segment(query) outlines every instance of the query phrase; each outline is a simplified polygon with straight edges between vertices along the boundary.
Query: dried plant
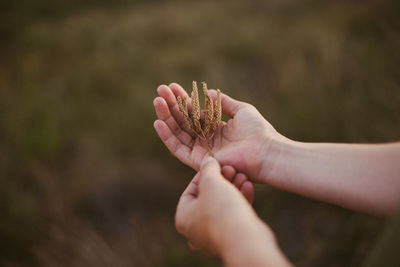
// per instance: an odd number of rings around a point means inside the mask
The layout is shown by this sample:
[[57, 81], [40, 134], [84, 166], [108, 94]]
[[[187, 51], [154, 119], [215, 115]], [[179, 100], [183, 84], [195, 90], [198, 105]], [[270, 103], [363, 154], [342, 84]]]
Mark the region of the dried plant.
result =
[[199, 137], [201, 141], [206, 142], [208, 151], [210, 156], [213, 156], [212, 152], [213, 142], [213, 138], [216, 131], [221, 121], [222, 114], [221, 97], [221, 93], [219, 89], [217, 91], [217, 100], [213, 101], [207, 89], [207, 85], [204, 81], [202, 84], [205, 101], [203, 112], [203, 119], [201, 116], [201, 111], [197, 85], [197, 81], [193, 81], [193, 89], [191, 95], [191, 114], [189, 113], [188, 108], [188, 100], [186, 96], [183, 100], [179, 95], [177, 98], [179, 109], [183, 116], [188, 127]]

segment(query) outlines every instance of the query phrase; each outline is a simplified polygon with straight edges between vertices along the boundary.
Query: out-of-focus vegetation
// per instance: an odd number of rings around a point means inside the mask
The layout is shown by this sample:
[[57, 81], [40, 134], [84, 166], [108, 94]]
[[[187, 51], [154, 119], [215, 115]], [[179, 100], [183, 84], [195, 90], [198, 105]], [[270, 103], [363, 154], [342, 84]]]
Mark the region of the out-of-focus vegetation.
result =
[[[174, 231], [173, 218], [178, 197], [194, 173], [171, 156], [158, 139], [151, 126], [155, 117], [152, 104], [158, 84], [176, 81], [189, 88], [192, 80], [206, 80], [210, 87], [218, 87], [234, 97], [254, 104], [279, 131], [290, 138], [306, 141], [377, 142], [398, 140], [400, 131], [400, 43], [399, 4], [395, 1], [196, 1], [135, 1], [121, 0], [57, 1], [42, 0], [38, 1], [4, 1], [0, 5], [0, 266], [219, 266], [219, 262], [189, 250], [184, 239]], [[297, 266], [358, 266], [367, 254], [383, 225], [383, 221], [266, 187], [257, 187], [255, 207], [262, 218], [274, 229], [283, 250]]]

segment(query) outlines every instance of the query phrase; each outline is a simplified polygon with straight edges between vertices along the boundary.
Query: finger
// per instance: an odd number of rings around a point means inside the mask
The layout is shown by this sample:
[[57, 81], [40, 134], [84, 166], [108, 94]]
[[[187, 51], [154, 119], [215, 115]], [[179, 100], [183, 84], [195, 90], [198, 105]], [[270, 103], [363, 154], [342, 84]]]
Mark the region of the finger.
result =
[[[169, 87], [173, 93], [176, 99], [179, 95], [183, 100], [186, 96], [188, 100], [188, 108], [189, 114], [191, 111], [191, 98], [182, 86], [177, 83], [171, 83], [169, 86]], [[204, 110], [200, 110], [201, 114], [201, 118], [202, 117], [204, 116], [203, 111]], [[188, 127], [188, 128], [190, 131], [192, 130]], [[178, 109], [179, 111], [179, 106]]]
[[188, 244], [191, 250], [192, 249], [193, 251], [197, 251], [200, 249], [198, 248], [190, 241], [188, 241]]
[[191, 181], [183, 192], [180, 199], [180, 202], [184, 202], [193, 200], [193, 199], [197, 198], [199, 190], [198, 189], [198, 183], [200, 175], [198, 172]]
[[[200, 173], [199, 190], [201, 191], [203, 190], [208, 191], [216, 189], [215, 185], [217, 184], [221, 175], [221, 168], [219, 164], [214, 158], [210, 157], [206, 157], [205, 160], [204, 159], [200, 168]], [[221, 181], [223, 181], [222, 177], [221, 176]]]
[[[179, 109], [176, 98], [177, 97], [168, 86], [164, 85], [160, 85], [157, 90], [158, 93], [160, 97], [164, 98], [169, 108], [170, 112], [175, 119], [177, 123], [181, 126], [182, 129], [189, 133], [191, 133], [190, 129], [186, 124], [185, 120]], [[183, 95], [179, 95], [182, 97], [185, 95], [181, 92], [179, 92]]]
[[190, 135], [185, 131], [183, 131], [176, 121], [174, 117], [171, 114], [168, 106], [166, 102], [163, 98], [159, 97], [156, 97], [153, 102], [156, 112], [158, 119], [162, 120], [166, 123], [173, 133], [182, 143], [190, 147], [193, 145], [194, 140], [191, 135]]
[[251, 182], [247, 181], [245, 181], [240, 189], [240, 190], [244, 196], [249, 202], [251, 204], [253, 203], [254, 197], [254, 186]]
[[191, 166], [193, 163], [189, 161], [191, 150], [188, 146], [184, 145], [172, 132], [164, 121], [160, 120], [156, 120], [154, 123], [154, 127], [157, 133], [163, 142], [172, 154], [185, 164]]
[[171, 89], [175, 96], [181, 96], [181, 98], [187, 97], [189, 98], [188, 94], [187, 93], [183, 88], [182, 86], [176, 83], [171, 83], [169, 86], [170, 90]]
[[242, 173], [238, 173], [234, 178], [232, 183], [239, 189], [240, 189], [243, 184], [247, 179], [247, 177]]
[[235, 176], [236, 172], [234, 168], [232, 166], [228, 165], [222, 167], [221, 172], [225, 179], [226, 179], [231, 182]]
[[188, 218], [190, 218], [193, 211], [195, 210], [193, 205], [196, 203], [195, 200], [197, 197], [199, 192], [198, 185], [200, 175], [201, 174], [197, 173], [183, 192], [178, 202], [178, 203], [175, 215], [175, 226], [178, 232], [186, 236], [188, 224]]
[[[221, 93], [221, 99], [222, 113], [232, 118], [233, 118], [238, 111], [242, 108], [244, 108], [249, 105], [248, 104], [234, 99], [225, 94]], [[217, 97], [217, 91], [215, 90], [209, 90], [210, 92], [211, 97], [215, 100]]]

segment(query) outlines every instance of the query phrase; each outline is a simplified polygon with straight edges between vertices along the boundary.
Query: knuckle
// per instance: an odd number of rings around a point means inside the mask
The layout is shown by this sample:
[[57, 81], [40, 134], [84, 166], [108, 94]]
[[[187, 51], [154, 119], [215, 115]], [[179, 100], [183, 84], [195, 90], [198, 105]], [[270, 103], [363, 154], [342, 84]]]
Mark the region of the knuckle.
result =
[[183, 222], [176, 217], [175, 220], [175, 227], [178, 232], [182, 234], [184, 234], [186, 231], [186, 227]]
[[242, 103], [242, 107], [246, 109], [255, 109], [255, 107], [254, 106], [250, 104], [245, 102], [240, 102]]

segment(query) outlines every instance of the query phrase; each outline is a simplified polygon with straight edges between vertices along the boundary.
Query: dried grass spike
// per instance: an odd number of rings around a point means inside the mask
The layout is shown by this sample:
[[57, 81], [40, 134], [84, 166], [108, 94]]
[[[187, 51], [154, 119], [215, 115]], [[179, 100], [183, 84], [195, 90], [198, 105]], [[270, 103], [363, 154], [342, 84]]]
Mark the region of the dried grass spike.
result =
[[193, 81], [193, 89], [191, 95], [191, 99], [192, 109], [190, 114], [188, 108], [188, 100], [185, 96], [183, 100], [179, 95], [177, 98], [180, 113], [184, 116], [186, 123], [191, 130], [200, 140], [202, 144], [206, 143], [208, 152], [210, 156], [213, 156], [212, 150], [213, 146], [213, 137], [221, 121], [222, 112], [221, 99], [221, 93], [219, 89], [217, 91], [217, 98], [215, 102], [212, 99], [207, 88], [207, 84], [204, 82], [202, 83], [205, 100], [204, 109], [204, 119], [201, 118], [201, 110], [199, 98], [197, 85], [196, 81]]
[[204, 82], [202, 83], [203, 87], [203, 91], [205, 99], [204, 118], [204, 134], [207, 136], [209, 133], [212, 128], [213, 130], [214, 112], [213, 101], [207, 89], [207, 84]]
[[183, 115], [185, 119], [185, 121], [188, 127], [193, 130], [193, 124], [188, 113], [187, 101], [187, 97], [185, 96], [183, 100], [183, 102], [180, 96], [177, 97], [178, 106], [180, 111]]
[[192, 104], [192, 117], [195, 131], [200, 135], [204, 135], [202, 129], [200, 121], [200, 106], [198, 92], [197, 84], [194, 80], [193, 82], [193, 90], [191, 94]]
[[217, 99], [214, 104], [214, 112], [213, 127], [213, 131], [214, 133], [217, 129], [222, 119], [222, 113], [221, 96], [221, 92], [218, 88], [217, 91]]

